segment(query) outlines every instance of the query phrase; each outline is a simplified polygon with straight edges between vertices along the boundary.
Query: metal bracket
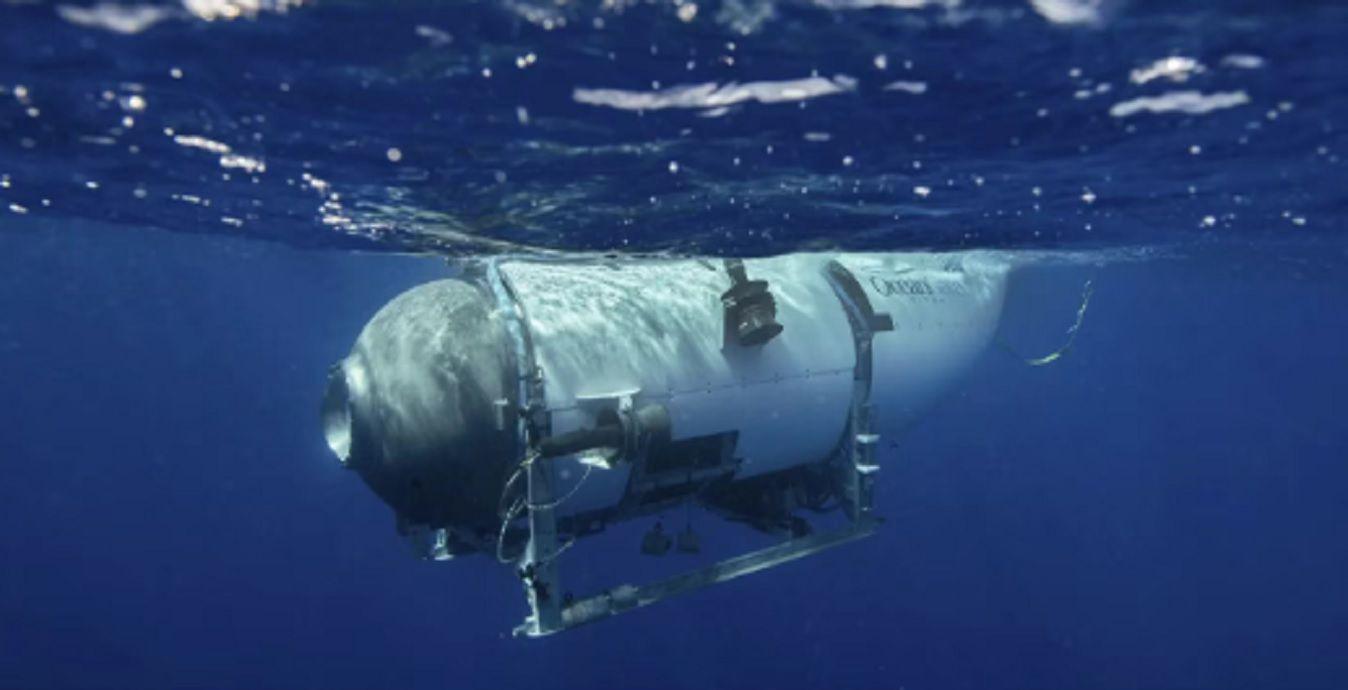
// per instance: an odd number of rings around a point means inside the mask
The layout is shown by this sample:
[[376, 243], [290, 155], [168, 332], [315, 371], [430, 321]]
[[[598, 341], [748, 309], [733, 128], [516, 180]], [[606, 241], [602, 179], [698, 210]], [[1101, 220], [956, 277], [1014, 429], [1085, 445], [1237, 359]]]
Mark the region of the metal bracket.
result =
[[524, 585], [531, 612], [524, 625], [535, 630], [551, 629], [561, 622], [560, 594], [561, 588], [555, 558], [559, 551], [551, 478], [550, 463], [532, 461], [533, 451], [539, 440], [548, 434], [550, 423], [543, 386], [543, 373], [537, 365], [523, 304], [518, 300], [513, 288], [495, 260], [487, 266], [486, 278], [498, 305], [506, 315], [506, 329], [512, 343], [518, 375], [517, 403], [520, 414], [517, 425], [521, 462], [527, 462], [526, 506], [528, 511], [529, 539], [519, 563], [518, 573]]
[[[611, 392], [583, 395], [578, 395], [575, 400], [577, 407], [597, 419], [602, 412], [609, 411], [624, 419], [631, 415], [635, 407], [634, 398], [641, 393], [639, 387]], [[611, 470], [626, 448], [615, 448], [606, 452], [597, 450], [588, 451], [577, 458], [580, 462], [606, 470]]]

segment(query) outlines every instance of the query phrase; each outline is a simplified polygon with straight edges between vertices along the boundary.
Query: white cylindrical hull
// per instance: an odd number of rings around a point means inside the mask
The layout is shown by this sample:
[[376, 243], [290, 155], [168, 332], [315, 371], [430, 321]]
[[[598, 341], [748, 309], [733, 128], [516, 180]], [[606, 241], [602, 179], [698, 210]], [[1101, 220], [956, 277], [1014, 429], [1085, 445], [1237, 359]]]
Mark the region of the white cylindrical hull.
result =
[[[733, 282], [721, 262], [699, 259], [552, 261], [502, 259], [497, 266], [522, 311], [542, 380], [553, 435], [595, 425], [598, 411], [620, 399], [663, 406], [669, 411], [673, 441], [729, 432], [736, 433], [737, 480], [827, 459], [838, 447], [848, 426], [858, 365], [855, 332], [829, 264], [836, 262], [856, 279], [875, 313], [890, 315], [894, 329], [874, 334], [870, 383], [873, 429], [883, 434], [895, 433], [968, 366], [995, 331], [1004, 295], [1007, 265], [985, 254], [803, 254], [744, 261], [749, 278], [768, 281], [783, 331], [761, 347], [726, 346], [721, 297]], [[568, 496], [558, 514], [575, 514], [617, 506], [628, 490], [629, 466], [591, 471], [575, 457], [553, 461], [555, 493]]]

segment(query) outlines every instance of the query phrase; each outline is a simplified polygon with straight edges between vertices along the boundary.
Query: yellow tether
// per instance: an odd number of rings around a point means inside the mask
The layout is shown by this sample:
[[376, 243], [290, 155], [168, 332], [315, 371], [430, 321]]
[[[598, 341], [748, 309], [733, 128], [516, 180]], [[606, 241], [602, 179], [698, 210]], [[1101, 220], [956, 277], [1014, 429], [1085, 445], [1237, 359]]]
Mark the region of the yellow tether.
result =
[[1055, 362], [1066, 354], [1071, 348], [1084, 322], [1084, 318], [1093, 292], [1093, 284], [1092, 280], [1087, 280], [1083, 288], [1082, 300], [1076, 314], [1076, 319], [1073, 325], [1068, 329], [1066, 342], [1057, 350], [1047, 355], [1036, 358], [1028, 358], [1018, 353], [1007, 343], [999, 337], [998, 342], [1001, 347], [1013, 356], [1021, 360], [1028, 366], [1043, 366]]

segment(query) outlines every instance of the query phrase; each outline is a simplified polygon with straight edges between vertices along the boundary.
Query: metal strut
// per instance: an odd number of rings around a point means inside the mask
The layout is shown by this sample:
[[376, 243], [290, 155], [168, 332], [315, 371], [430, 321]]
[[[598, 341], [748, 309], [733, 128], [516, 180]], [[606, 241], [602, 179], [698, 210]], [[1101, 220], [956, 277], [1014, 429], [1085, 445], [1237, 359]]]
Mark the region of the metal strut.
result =
[[873, 363], [873, 341], [875, 334], [895, 329], [890, 315], [876, 313], [864, 291], [851, 272], [834, 260], [827, 267], [827, 275], [847, 315], [853, 331], [856, 359], [848, 435], [844, 448], [843, 462], [839, 463], [838, 480], [842, 501], [848, 518], [855, 523], [872, 519], [874, 475], [880, 469], [874, 458], [874, 451], [880, 437], [871, 430], [871, 408], [870, 399]]
[[[496, 261], [491, 261], [487, 269], [487, 279], [499, 306], [506, 315], [506, 330], [512, 342], [518, 378], [517, 398], [518, 402], [517, 437], [520, 443], [520, 462], [525, 464], [526, 502], [529, 539], [518, 565], [518, 574], [524, 584], [531, 614], [520, 628], [529, 635], [539, 635], [556, 629], [561, 623], [561, 585], [555, 558], [559, 552], [550, 464], [536, 461], [538, 444], [549, 435], [551, 416], [547, 413], [542, 370], [537, 366], [524, 308]], [[502, 525], [502, 533], [508, 529], [508, 525]]]

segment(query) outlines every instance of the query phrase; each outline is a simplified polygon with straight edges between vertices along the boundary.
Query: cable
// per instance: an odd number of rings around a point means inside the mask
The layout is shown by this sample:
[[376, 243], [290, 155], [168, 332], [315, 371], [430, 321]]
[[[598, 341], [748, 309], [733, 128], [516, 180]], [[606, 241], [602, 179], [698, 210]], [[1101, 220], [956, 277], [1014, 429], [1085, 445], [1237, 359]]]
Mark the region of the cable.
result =
[[496, 556], [498, 561], [506, 565], [511, 562], [504, 557], [503, 551], [505, 537], [510, 525], [518, 516], [527, 505], [527, 497], [521, 497], [517, 499], [507, 508], [502, 507], [515, 484], [532, 463], [537, 456], [537, 452], [529, 451], [517, 466], [503, 486], [501, 495], [498, 501], [498, 514], [502, 520], [498, 536], [496, 548]]
[[538, 561], [539, 565], [548, 565], [555, 561], [572, 546], [576, 543], [577, 538], [573, 536], [563, 544], [552, 554], [548, 558]]
[[1085, 315], [1094, 289], [1092, 280], [1087, 280], [1083, 288], [1082, 300], [1076, 314], [1075, 322], [1067, 331], [1067, 340], [1060, 348], [1042, 357], [1030, 358], [1024, 356], [1015, 351], [1009, 344], [999, 337], [997, 342], [1004, 350], [1029, 366], [1036, 367], [1048, 365], [1060, 359], [1070, 351], [1083, 324]]
[[[531, 511], [536, 510], [551, 510], [558, 507], [575, 495], [594, 469], [594, 465], [587, 463], [585, 472], [577, 483], [562, 497], [552, 502], [540, 504], [529, 503], [527, 496], [518, 498], [504, 512], [500, 511], [500, 505], [504, 502], [512, 487], [539, 456], [536, 452], [531, 452], [517, 467], [508, 479], [503, 488], [501, 498], [498, 502], [498, 512], [502, 518], [501, 527], [498, 534], [496, 549], [497, 560], [505, 565], [512, 561], [504, 557], [504, 541], [510, 525], [526, 508]], [[551, 563], [574, 543], [574, 537], [545, 560]]]
[[513, 561], [504, 557], [503, 549], [504, 547], [504, 540], [510, 524], [518, 515], [523, 509], [526, 503], [525, 498], [520, 498], [512, 505], [503, 518], [497, 541], [496, 552], [496, 556], [498, 561], [503, 564], [509, 564]]

